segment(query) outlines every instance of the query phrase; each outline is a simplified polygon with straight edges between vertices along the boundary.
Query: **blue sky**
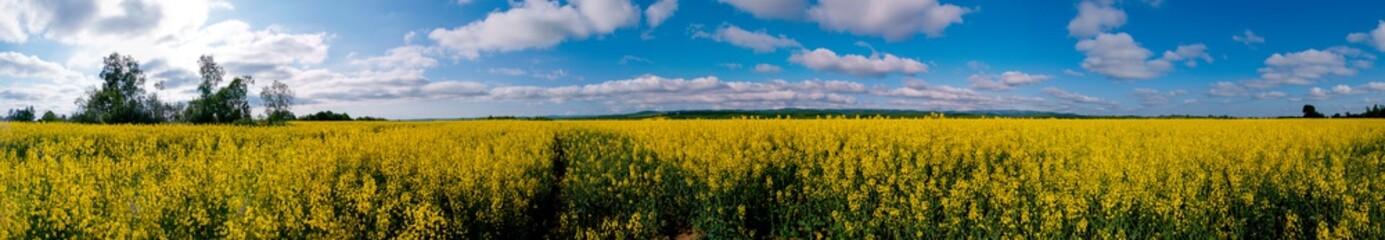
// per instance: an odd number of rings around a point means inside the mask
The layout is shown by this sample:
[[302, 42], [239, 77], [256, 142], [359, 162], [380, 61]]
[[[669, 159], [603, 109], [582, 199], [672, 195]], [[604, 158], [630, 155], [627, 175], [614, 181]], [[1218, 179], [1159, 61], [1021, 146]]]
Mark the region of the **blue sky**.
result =
[[1170, 114], [1261, 116], [1296, 115], [1303, 104], [1315, 104], [1324, 112], [1360, 111], [1371, 104], [1385, 104], [1385, 72], [1375, 65], [1385, 43], [1385, 1], [1276, 1], [1096, 0], [1071, 1], [895, 0], [654, 0], [502, 1], [478, 0], [396, 1], [75, 0], [67, 1], [19, 0], [0, 3], [0, 109], [33, 106], [66, 114], [77, 110], [72, 103], [88, 88], [96, 86], [100, 57], [116, 51], [143, 61], [150, 87], [163, 81], [165, 89], [152, 91], [166, 99], [189, 100], [196, 83], [195, 66], [198, 55], [211, 54], [233, 75], [253, 75], [261, 86], [277, 79], [291, 85], [299, 97], [297, 112], [331, 110], [393, 118], [434, 118], [521, 115], [609, 114], [648, 110], [806, 108], [872, 108], [938, 110], [1016, 109], [1097, 114], [1165, 115]]

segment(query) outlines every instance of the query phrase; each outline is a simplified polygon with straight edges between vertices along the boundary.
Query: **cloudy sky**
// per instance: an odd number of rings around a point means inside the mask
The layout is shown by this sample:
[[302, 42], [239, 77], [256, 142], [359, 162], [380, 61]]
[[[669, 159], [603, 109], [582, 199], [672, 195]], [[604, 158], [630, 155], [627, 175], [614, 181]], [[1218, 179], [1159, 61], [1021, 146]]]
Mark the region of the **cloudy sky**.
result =
[[198, 78], [195, 71], [198, 55], [212, 55], [233, 75], [252, 75], [260, 87], [275, 79], [289, 83], [300, 97], [296, 112], [331, 110], [393, 118], [471, 117], [493, 115], [552, 115], [624, 113], [644, 110], [806, 108], [872, 108], [938, 110], [1018, 109], [1096, 114], [1225, 114], [1247, 116], [1295, 115], [1303, 104], [1314, 104], [1325, 112], [1359, 111], [1368, 105], [1385, 103], [1385, 71], [1375, 65], [1385, 46], [1385, 2], [1361, 1], [1011, 0], [507, 0], [295, 0], [0, 0], [0, 110], [28, 106], [63, 113], [75, 111], [74, 99], [96, 85], [102, 56], [117, 52], [135, 57], [147, 73], [149, 88], [169, 99], [190, 100]]

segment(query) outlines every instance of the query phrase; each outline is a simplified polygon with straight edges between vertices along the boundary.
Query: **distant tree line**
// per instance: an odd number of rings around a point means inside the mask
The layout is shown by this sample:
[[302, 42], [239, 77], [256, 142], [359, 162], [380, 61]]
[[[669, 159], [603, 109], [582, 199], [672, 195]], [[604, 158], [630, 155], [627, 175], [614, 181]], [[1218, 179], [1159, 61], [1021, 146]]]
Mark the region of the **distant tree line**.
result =
[[[1363, 112], [1358, 114], [1350, 112], [1340, 113], [1335, 113], [1329, 117], [1334, 118], [1385, 118], [1385, 108], [1377, 104], [1366, 108]], [[1303, 118], [1327, 118], [1327, 116], [1317, 111], [1315, 106], [1311, 105], [1304, 105], [1303, 110]]]
[[387, 119], [374, 117], [365, 116], [353, 118], [347, 113], [337, 113], [330, 111], [323, 111], [303, 116], [296, 120], [309, 121], [384, 121]]
[[[32, 106], [8, 111], [3, 120], [22, 122], [70, 122], [100, 124], [147, 124], [168, 123], [217, 124], [258, 124], [279, 125], [296, 118], [291, 110], [295, 95], [286, 83], [275, 80], [259, 92], [265, 112], [257, 118], [253, 116], [249, 99], [250, 87], [256, 82], [252, 76], [236, 76], [223, 86], [226, 71], [216, 63], [212, 56], [201, 56], [198, 61], [200, 78], [196, 98], [187, 102], [165, 102], [156, 94], [145, 90], [146, 76], [139, 63], [130, 56], [113, 53], [103, 59], [103, 67], [98, 76], [102, 81], [100, 85], [88, 90], [76, 103], [78, 110], [70, 116], [58, 115], [49, 110], [37, 117]], [[303, 120], [336, 119], [342, 115], [347, 120], [352, 120], [346, 113], [337, 114], [328, 112], [306, 116]], [[354, 120], [385, 120], [381, 118], [362, 117]], [[163, 82], [153, 84], [159, 90], [163, 90]]]

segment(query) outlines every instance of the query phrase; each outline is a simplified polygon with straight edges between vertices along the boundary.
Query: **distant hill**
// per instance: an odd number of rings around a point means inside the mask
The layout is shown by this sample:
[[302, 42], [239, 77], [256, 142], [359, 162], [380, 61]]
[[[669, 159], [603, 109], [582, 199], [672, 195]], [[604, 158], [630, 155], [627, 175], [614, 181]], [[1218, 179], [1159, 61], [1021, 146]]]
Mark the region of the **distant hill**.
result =
[[1089, 118], [1089, 116], [1067, 113], [1015, 110], [952, 111], [931, 111], [876, 109], [807, 109], [788, 108], [784, 109], [750, 110], [691, 110], [669, 111], [646, 111], [624, 114], [576, 116], [551, 116], [547, 118], [556, 119], [578, 120], [589, 119], [648, 119], [655, 118], [678, 119], [723, 119], [746, 118], [769, 118], [788, 117], [796, 119], [805, 119], [835, 117], [839, 116], [852, 117], [873, 117], [877, 116], [889, 118], [923, 118], [940, 113], [949, 118], [1009, 117], [1040, 118]]

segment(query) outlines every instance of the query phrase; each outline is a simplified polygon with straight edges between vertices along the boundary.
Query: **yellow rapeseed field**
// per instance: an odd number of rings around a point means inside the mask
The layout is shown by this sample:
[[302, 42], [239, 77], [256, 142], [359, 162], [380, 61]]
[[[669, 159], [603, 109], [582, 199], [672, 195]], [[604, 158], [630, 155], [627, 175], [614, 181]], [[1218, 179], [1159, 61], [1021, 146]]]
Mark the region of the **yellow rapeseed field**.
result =
[[548, 238], [643, 239], [669, 237], [874, 239], [879, 238], [1377, 238], [1385, 231], [1385, 120], [1261, 120], [825, 119], [813, 120], [538, 121], [388, 122], [364, 123], [293, 123], [285, 127], [161, 125], [155, 126], [102, 126], [63, 124], [10, 124], [0, 128], [0, 238], [460, 238], [507, 239]]

